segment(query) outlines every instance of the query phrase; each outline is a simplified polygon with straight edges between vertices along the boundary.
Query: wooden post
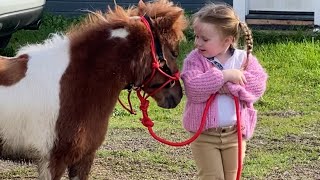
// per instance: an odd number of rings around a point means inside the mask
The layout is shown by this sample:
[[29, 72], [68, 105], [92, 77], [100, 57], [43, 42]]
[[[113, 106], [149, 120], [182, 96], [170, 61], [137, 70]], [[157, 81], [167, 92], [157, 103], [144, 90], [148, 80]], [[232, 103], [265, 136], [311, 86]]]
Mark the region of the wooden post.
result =
[[247, 7], [248, 7], [247, 4], [248, 4], [247, 1], [249, 0], [233, 0], [233, 7], [238, 15], [241, 21], [244, 22], [245, 22], [246, 18], [246, 15], [250, 14], [249, 13], [249, 11]]
[[314, 25], [319, 26], [320, 26], [320, 1], [318, 0], [314, 0], [310, 2], [312, 5], [314, 12]]

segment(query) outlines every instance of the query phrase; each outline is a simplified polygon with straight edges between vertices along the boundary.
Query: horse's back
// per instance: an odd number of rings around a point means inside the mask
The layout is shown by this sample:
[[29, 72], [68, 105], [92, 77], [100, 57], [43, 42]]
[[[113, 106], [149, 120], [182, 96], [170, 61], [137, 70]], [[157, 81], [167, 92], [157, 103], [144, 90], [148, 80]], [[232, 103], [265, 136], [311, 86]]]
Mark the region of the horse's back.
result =
[[0, 128], [1, 138], [4, 143], [4, 149], [18, 150], [31, 148], [35, 149], [41, 153], [47, 153], [52, 148], [55, 137], [55, 124], [57, 119], [60, 106], [60, 101], [59, 97], [60, 89], [60, 81], [69, 63], [69, 41], [59, 36], [55, 36], [52, 40], [47, 40], [44, 44], [32, 45], [22, 48], [18, 54], [27, 54], [29, 58], [27, 64], [27, 69], [23, 78], [18, 82], [10, 86], [0, 86]]

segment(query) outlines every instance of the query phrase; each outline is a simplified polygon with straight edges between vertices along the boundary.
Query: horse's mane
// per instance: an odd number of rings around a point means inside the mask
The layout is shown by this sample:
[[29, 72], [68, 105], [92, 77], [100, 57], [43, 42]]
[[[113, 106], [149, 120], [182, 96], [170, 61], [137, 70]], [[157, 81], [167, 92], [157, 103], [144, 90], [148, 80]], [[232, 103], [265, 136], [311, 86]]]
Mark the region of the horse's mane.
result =
[[[159, 0], [154, 2], [144, 4], [146, 5], [142, 12], [137, 6], [131, 6], [126, 9], [120, 6], [116, 5], [114, 9], [110, 9], [110, 5], [106, 13], [99, 11], [94, 12], [90, 11], [90, 12], [82, 22], [76, 25], [71, 26], [68, 33], [72, 33], [82, 31], [96, 27], [102, 25], [124, 23], [128, 23], [136, 17], [146, 14], [150, 16], [151, 18], [164, 17], [170, 16], [170, 14], [179, 12], [184, 10], [179, 7], [173, 5], [173, 3], [166, 0]], [[183, 15], [181, 15], [172, 26], [173, 30], [177, 37], [177, 41], [183, 40], [184, 36], [183, 31], [187, 26], [187, 21]]]
[[115, 24], [121, 22], [129, 22], [131, 14], [133, 14], [131, 12], [134, 8], [133, 6], [129, 8], [126, 10], [123, 8], [117, 5], [113, 11], [110, 7], [108, 7], [108, 11], [105, 13], [101, 12], [103, 11], [98, 11], [92, 12], [94, 11], [89, 11], [89, 13], [85, 18], [83, 21], [78, 24], [71, 26], [71, 28], [69, 29], [69, 33], [70, 32], [78, 31], [82, 29], [86, 29], [89, 27], [104, 24]]

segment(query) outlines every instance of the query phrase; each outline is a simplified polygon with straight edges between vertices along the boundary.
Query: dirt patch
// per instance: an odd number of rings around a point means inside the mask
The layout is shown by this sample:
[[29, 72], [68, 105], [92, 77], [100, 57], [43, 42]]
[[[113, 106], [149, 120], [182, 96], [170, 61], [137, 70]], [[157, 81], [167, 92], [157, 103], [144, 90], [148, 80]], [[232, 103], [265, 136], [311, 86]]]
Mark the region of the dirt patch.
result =
[[284, 171], [285, 172], [281, 171], [275, 170], [267, 176], [268, 178], [266, 179], [271, 180], [278, 179], [285, 180], [289, 180], [287, 179], [294, 180], [302, 180], [300, 179], [307, 180], [319, 180], [320, 178], [320, 163], [318, 162], [319, 163], [303, 164], [295, 166], [291, 169]]
[[[152, 138], [146, 129], [112, 129], [108, 134], [108, 136], [104, 144], [99, 149], [112, 150], [121, 150], [125, 149], [134, 152], [143, 149], [152, 152], [161, 151], [165, 151], [167, 156], [168, 155], [175, 157], [182, 155], [188, 158], [192, 158], [189, 147], [187, 146], [177, 148], [166, 145], [160, 143], [156, 140]], [[162, 132], [156, 132], [157, 135], [170, 141], [176, 142], [180, 142], [185, 140], [190, 137], [188, 135], [184, 130], [179, 130], [181, 131], [169, 132], [160, 131]]]
[[301, 116], [305, 114], [302, 112], [298, 112], [293, 110], [289, 110], [287, 111], [273, 111], [269, 112], [261, 113], [261, 115], [270, 116], [274, 116], [286, 118], [298, 116]]

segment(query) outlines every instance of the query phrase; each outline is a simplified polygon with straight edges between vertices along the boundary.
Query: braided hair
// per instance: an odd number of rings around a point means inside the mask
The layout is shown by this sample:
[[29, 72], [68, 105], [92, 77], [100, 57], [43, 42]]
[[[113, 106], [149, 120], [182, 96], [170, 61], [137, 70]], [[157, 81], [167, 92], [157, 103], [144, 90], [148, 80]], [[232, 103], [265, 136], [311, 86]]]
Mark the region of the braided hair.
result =
[[253, 48], [253, 39], [251, 30], [249, 28], [246, 23], [242, 22], [240, 22], [239, 25], [243, 33], [244, 33], [246, 46], [247, 54], [247, 58], [246, 62], [243, 67], [245, 69], [248, 63], [249, 57], [249, 56], [252, 52]]

